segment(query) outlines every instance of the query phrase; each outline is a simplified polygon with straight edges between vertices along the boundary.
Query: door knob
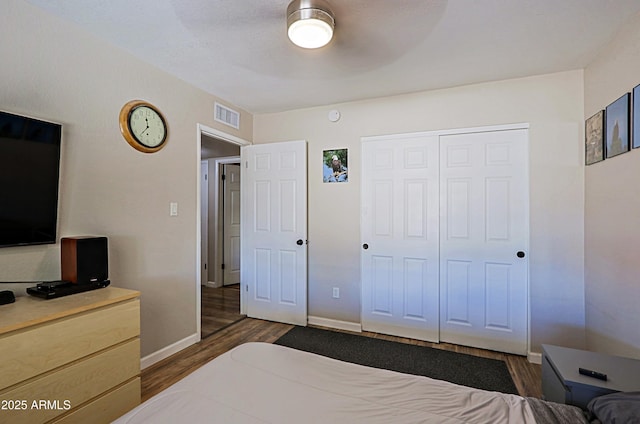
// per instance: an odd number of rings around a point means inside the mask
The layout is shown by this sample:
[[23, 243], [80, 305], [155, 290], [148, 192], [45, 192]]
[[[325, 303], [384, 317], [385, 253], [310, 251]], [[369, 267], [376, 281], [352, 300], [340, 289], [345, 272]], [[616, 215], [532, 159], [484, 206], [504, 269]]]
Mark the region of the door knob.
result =
[[517, 257], [520, 258], [524, 258], [525, 256], [525, 252], [521, 251], [518, 251], [517, 253]]
[[303, 245], [303, 241], [302, 239], [298, 239], [296, 242], [296, 244], [300, 246]]
[[367, 250], [369, 247], [369, 245], [365, 243], [362, 247], [363, 247], [363, 249]]

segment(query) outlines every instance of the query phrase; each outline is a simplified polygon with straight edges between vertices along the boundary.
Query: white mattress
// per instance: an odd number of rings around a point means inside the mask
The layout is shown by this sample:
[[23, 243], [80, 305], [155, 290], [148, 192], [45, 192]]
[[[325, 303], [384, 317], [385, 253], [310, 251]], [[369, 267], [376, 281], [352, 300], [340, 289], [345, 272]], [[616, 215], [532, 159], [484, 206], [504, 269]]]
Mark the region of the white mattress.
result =
[[524, 399], [519, 396], [479, 390], [437, 380], [352, 364], [276, 345], [263, 343], [247, 343], [225, 353], [117, 420], [117, 423], [317, 423], [438, 423], [535, 423], [532, 411]]

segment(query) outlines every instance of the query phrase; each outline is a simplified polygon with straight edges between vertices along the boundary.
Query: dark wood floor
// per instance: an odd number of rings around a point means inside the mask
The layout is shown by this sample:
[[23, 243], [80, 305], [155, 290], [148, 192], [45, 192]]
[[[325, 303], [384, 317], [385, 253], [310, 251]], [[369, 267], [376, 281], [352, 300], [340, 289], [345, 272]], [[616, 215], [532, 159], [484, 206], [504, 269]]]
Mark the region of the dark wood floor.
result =
[[240, 314], [240, 293], [239, 284], [214, 288], [205, 286], [201, 286], [201, 338], [204, 338], [223, 328], [244, 318], [245, 316]]
[[[142, 400], [144, 401], [178, 381], [219, 355], [243, 343], [255, 341], [272, 343], [292, 328], [292, 325], [246, 318], [221, 330], [193, 345], [149, 367], [142, 371]], [[504, 360], [506, 363], [520, 395], [541, 398], [541, 366], [529, 363], [525, 357], [443, 343], [437, 344], [410, 339], [367, 332], [357, 333], [365, 336], [400, 342], [426, 346], [490, 358]]]
[[142, 401], [148, 399], [186, 376], [214, 358], [241, 344], [248, 342], [263, 342], [272, 343], [292, 328], [292, 325], [246, 318], [215, 333], [195, 344], [149, 367], [142, 371]]

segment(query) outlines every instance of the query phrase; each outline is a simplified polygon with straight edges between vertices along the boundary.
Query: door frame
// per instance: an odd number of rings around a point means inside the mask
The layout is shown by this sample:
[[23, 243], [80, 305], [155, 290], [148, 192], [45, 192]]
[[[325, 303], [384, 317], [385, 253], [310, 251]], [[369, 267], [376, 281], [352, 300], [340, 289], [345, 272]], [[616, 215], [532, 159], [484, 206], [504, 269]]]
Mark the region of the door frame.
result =
[[[241, 146], [251, 145], [252, 143], [241, 138], [225, 132], [199, 123], [196, 126], [197, 133], [196, 154], [195, 160], [196, 164], [196, 180], [197, 184], [196, 191], [196, 251], [195, 277], [196, 309], [196, 342], [201, 341], [201, 292], [200, 288], [201, 280], [201, 244], [202, 240], [201, 233], [201, 225], [202, 221], [201, 210], [201, 190], [200, 173], [202, 145], [202, 135]], [[246, 313], [245, 293], [241, 290], [241, 296], [240, 300], [241, 306], [241, 313]]]

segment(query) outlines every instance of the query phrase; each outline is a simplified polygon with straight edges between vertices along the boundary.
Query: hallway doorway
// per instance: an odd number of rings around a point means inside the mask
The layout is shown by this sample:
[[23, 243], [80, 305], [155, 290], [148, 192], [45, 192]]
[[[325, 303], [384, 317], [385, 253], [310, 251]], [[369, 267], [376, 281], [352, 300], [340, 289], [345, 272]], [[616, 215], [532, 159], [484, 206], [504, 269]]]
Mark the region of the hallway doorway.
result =
[[[239, 207], [239, 197], [240, 145], [202, 132], [200, 139], [201, 176], [200, 181], [200, 277], [198, 286], [199, 316], [199, 334], [202, 339], [244, 318], [241, 312], [241, 302], [239, 264], [239, 231], [234, 231], [239, 225], [240, 212]], [[233, 175], [228, 180], [225, 175], [228, 169], [233, 169]], [[237, 268], [237, 272], [232, 271]]]

